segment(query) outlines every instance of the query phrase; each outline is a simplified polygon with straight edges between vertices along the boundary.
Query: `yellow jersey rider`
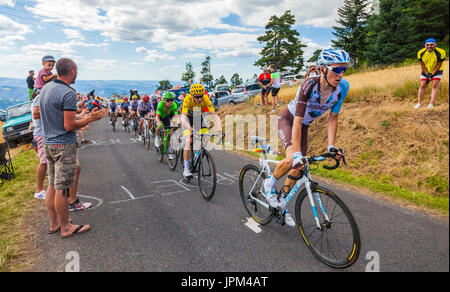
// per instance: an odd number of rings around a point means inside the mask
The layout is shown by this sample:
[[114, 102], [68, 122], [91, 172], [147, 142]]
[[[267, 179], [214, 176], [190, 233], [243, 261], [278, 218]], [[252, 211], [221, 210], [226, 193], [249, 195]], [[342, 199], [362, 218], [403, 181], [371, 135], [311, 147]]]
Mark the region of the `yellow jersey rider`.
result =
[[[186, 143], [184, 149], [184, 167], [183, 176], [186, 178], [192, 178], [192, 173], [190, 170], [191, 145], [192, 141], [192, 134], [194, 130], [194, 114], [197, 115], [197, 113], [201, 116], [202, 109], [206, 107], [209, 113], [213, 118], [214, 125], [221, 131], [221, 122], [219, 117], [215, 111], [210, 99], [205, 93], [205, 89], [203, 85], [199, 84], [193, 84], [190, 89], [190, 93], [185, 98], [183, 102], [181, 121], [184, 129], [189, 131], [191, 135], [186, 135]], [[201, 130], [199, 129], [195, 129], [196, 131]]]

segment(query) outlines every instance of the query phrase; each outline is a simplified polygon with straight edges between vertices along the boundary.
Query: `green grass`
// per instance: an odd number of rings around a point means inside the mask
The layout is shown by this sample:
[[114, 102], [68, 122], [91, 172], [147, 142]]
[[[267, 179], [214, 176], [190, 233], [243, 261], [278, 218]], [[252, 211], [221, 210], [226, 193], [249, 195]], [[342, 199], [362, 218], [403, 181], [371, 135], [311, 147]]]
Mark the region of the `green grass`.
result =
[[[353, 175], [351, 171], [340, 168], [332, 171], [327, 170], [319, 166], [317, 169], [311, 170], [311, 174], [321, 177], [334, 180], [338, 182], [344, 183], [365, 189], [397, 199], [400, 199], [420, 207], [426, 207], [439, 212], [440, 213], [447, 216], [449, 215], [449, 197], [441, 196], [435, 196], [421, 192], [417, 192], [397, 186], [393, 184], [393, 178], [389, 176], [384, 176], [376, 177], [372, 175]], [[428, 181], [424, 182], [426, 184], [435, 188], [448, 190], [448, 182], [444, 177], [437, 175], [431, 175]], [[377, 151], [373, 153], [366, 152], [361, 155], [377, 159], [384, 154], [380, 151]], [[237, 151], [257, 158], [261, 157], [260, 154], [248, 151]], [[268, 157], [269, 159], [278, 160], [285, 158], [281, 155], [273, 155]]]
[[14, 265], [14, 260], [20, 257], [23, 253], [19, 246], [24, 243], [25, 239], [23, 230], [20, 230], [20, 226], [24, 217], [31, 211], [33, 207], [35, 182], [35, 173], [38, 161], [34, 150], [28, 150], [16, 156], [13, 160], [13, 164], [15, 172], [15, 178], [0, 185], [0, 272], [15, 270], [20, 268]]
[[[401, 199], [420, 207], [426, 207], [438, 211], [444, 215], [449, 215], [449, 197], [434, 196], [426, 193], [412, 191], [392, 184], [392, 178], [384, 177], [375, 178], [371, 175], [357, 176], [353, 175], [349, 170], [337, 169], [333, 171], [329, 171], [319, 167], [317, 170], [311, 171], [312, 174], [352, 185], [363, 188], [398, 199]], [[437, 187], [445, 188], [446, 181], [440, 178], [436, 179], [437, 178], [432, 179], [427, 183], [431, 183]]]

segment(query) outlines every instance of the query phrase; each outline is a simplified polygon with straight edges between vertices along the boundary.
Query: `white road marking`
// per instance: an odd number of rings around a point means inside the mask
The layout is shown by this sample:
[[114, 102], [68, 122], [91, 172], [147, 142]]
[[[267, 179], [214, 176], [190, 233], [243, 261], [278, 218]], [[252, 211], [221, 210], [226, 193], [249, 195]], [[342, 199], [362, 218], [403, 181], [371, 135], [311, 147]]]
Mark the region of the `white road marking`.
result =
[[85, 210], [91, 210], [95, 209], [99, 207], [103, 204], [103, 200], [99, 198], [90, 196], [80, 195], [82, 194], [77, 194], [77, 197], [86, 198], [98, 201], [97, 205], [89, 208]]
[[262, 230], [259, 226], [261, 225], [259, 224], [251, 218], [247, 218], [247, 223], [245, 223], [246, 226], [256, 233], [258, 233], [262, 232]]
[[135, 199], [135, 198], [130, 191], [123, 186], [120, 187], [129, 195], [131, 199]]

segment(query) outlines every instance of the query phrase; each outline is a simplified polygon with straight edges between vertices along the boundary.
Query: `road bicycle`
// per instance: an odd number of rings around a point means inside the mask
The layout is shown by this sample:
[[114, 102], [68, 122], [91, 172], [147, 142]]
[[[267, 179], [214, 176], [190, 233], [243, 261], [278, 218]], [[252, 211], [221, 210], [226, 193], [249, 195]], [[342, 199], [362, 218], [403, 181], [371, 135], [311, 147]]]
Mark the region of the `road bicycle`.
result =
[[[198, 173], [198, 182], [200, 190], [202, 196], [206, 201], [210, 201], [213, 197], [215, 193], [217, 182], [217, 178], [216, 167], [213, 159], [210, 153], [205, 149], [205, 143], [213, 137], [221, 137], [220, 135], [214, 134], [209, 134], [208, 129], [204, 128], [199, 131], [198, 133], [194, 133], [193, 137], [200, 140], [200, 150], [191, 150], [190, 153], [191, 153], [190, 166], [191, 173]], [[180, 149], [179, 155], [181, 164], [181, 173], [183, 174], [184, 170], [184, 150]], [[183, 176], [183, 181], [188, 183], [192, 178], [186, 178]], [[193, 149], [193, 142], [191, 142], [191, 149]], [[185, 133], [186, 136], [188, 133]]]
[[[123, 123], [124, 131], [128, 132], [129, 134], [131, 130], [130, 129], [130, 124], [128, 116], [127, 117], [123, 119]], [[126, 113], [123, 113], [123, 115], [126, 115]]]
[[139, 118], [136, 113], [135, 115], [134, 113], [133, 119], [131, 123], [131, 126], [134, 131], [134, 136], [137, 137], [139, 129]]
[[110, 123], [112, 127], [113, 131], [115, 131], [115, 127], [117, 119], [117, 117], [113, 114], [115, 113], [111, 113], [112, 116], [110, 120]]
[[165, 154], [167, 154], [167, 162], [171, 170], [175, 170], [177, 166], [178, 158], [177, 151], [175, 151], [173, 147], [169, 147], [169, 143], [173, 133], [175, 129], [177, 129], [180, 127], [162, 127], [160, 130], [160, 137], [161, 145], [158, 147], [155, 146], [157, 157], [160, 162], [162, 162]]
[[142, 134], [143, 143], [144, 145], [147, 149], [148, 151], [150, 148], [150, 130], [148, 124], [148, 122], [150, 118], [147, 116], [146, 115], [143, 119]]
[[[259, 145], [264, 158], [260, 158], [260, 167], [250, 164], [243, 167], [240, 174], [239, 183], [240, 194], [245, 208], [249, 215], [257, 222], [262, 225], [268, 224], [274, 220], [284, 226], [284, 215], [287, 206], [294, 196], [298, 194], [295, 204], [295, 219], [297, 227], [304, 242], [313, 255], [324, 263], [334, 268], [345, 268], [354, 264], [358, 258], [361, 247], [360, 233], [356, 222], [348, 207], [344, 203], [336, 194], [313, 181], [310, 175], [311, 166], [328, 158], [334, 159], [337, 163], [333, 166], [323, 165], [325, 169], [331, 170], [339, 167], [340, 162], [336, 157], [336, 153], [325, 153], [321, 155], [304, 158], [303, 163], [304, 167], [299, 177], [288, 176], [297, 182], [293, 187], [285, 186], [281, 191], [277, 191], [280, 207], [276, 208], [270, 207], [265, 198], [264, 181], [272, 175], [270, 164], [277, 164], [281, 161], [270, 160], [266, 158], [273, 150], [269, 144], [262, 144], [267, 140], [259, 137], [251, 137], [252, 145]], [[342, 160], [346, 166], [345, 156], [340, 148], [342, 155]]]

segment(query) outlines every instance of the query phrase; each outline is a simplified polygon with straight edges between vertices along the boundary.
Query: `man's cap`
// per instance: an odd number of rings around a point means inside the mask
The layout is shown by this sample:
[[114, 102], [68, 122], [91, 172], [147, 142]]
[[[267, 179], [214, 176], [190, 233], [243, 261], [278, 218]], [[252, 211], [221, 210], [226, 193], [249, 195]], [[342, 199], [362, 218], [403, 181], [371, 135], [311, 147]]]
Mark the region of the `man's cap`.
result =
[[42, 58], [42, 62], [46, 62], [50, 61], [52, 62], [56, 62], [53, 56], [49, 55], [47, 55]]
[[425, 44], [429, 43], [433, 43], [436, 44], [436, 40], [434, 38], [430, 38], [426, 40], [425, 43]]

